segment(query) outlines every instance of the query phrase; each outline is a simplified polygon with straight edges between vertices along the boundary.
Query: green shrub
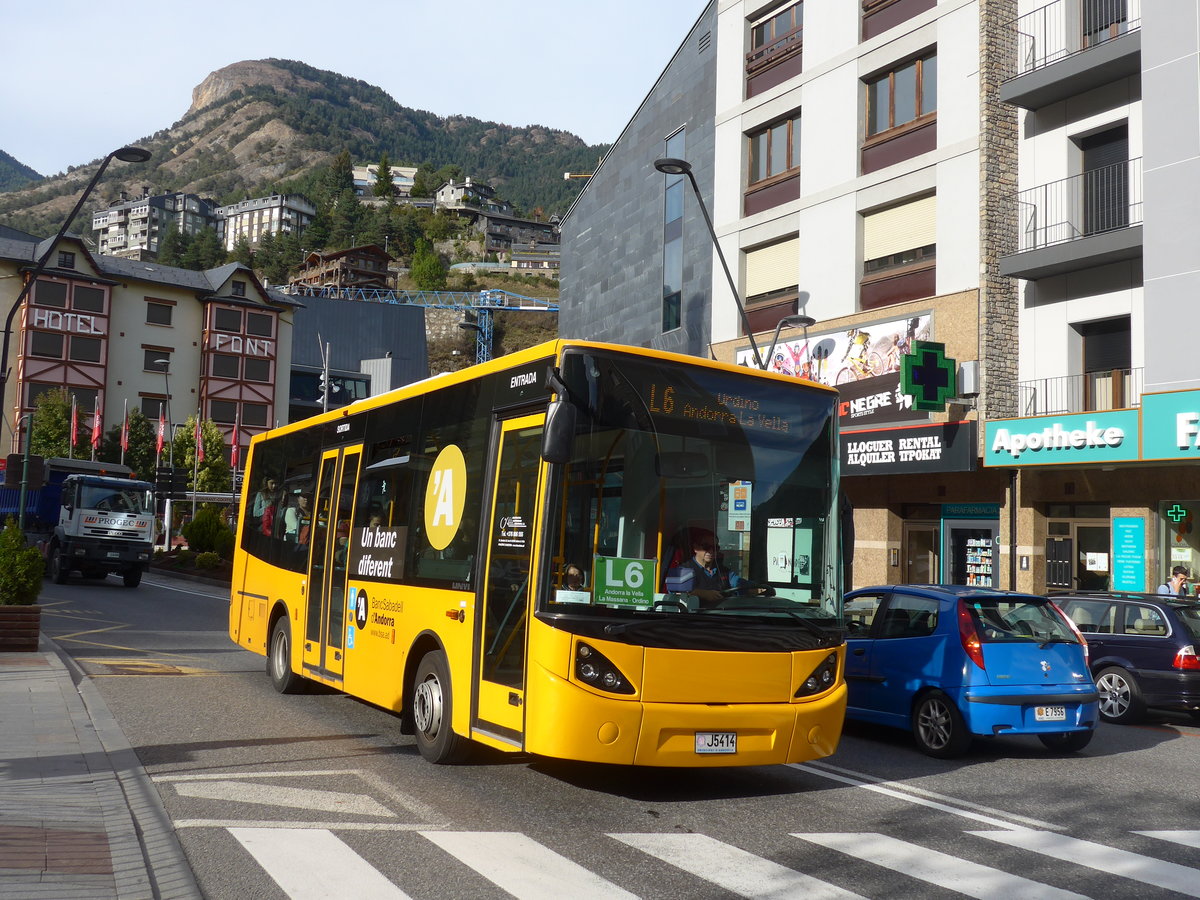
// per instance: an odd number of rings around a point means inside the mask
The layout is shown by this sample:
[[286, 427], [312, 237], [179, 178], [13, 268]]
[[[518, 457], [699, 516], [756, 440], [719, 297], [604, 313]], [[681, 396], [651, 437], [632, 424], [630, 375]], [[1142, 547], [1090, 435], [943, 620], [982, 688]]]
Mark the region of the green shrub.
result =
[[177, 552], [176, 559], [180, 566], [187, 567], [191, 566], [194, 562], [196, 558], [196, 554], [193, 550], [187, 549], [181, 549]]
[[216, 542], [215, 552], [223, 559], [232, 561], [235, 544], [235, 535], [231, 528], [225, 527], [224, 531], [218, 534]]
[[219, 512], [214, 506], [204, 505], [197, 512], [193, 519], [181, 528], [189, 549], [200, 553], [217, 551], [218, 534], [229, 530], [222, 520]]
[[195, 568], [201, 570], [216, 569], [220, 564], [221, 560], [217, 553], [213, 552], [204, 552], [197, 555], [195, 559]]
[[37, 548], [26, 546], [25, 537], [14, 519], [9, 518], [5, 527], [0, 533], [0, 605], [31, 605], [35, 603], [40, 593], [45, 566], [43, 557]]

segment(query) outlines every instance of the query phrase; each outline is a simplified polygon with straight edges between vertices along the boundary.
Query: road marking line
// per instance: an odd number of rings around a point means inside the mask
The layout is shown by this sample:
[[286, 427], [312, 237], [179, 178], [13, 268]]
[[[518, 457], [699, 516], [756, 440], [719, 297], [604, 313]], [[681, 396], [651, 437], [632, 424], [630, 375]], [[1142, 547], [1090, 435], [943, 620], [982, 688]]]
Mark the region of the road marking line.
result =
[[1179, 830], [1175, 831], [1137, 831], [1133, 833], [1161, 840], [1168, 841], [1194, 848], [1200, 848], [1200, 831]]
[[523, 900], [562, 900], [565, 896], [575, 900], [604, 900], [636, 897], [611, 882], [547, 848], [521, 833], [483, 832], [423, 832], [423, 836], [504, 890]]
[[292, 900], [326, 900], [330, 897], [358, 897], [376, 900], [407, 900], [408, 896], [389, 881], [364, 859], [329, 831], [307, 831], [284, 828], [231, 828], [230, 832]]
[[862, 896], [701, 834], [650, 833], [646, 834], [608, 834], [614, 839], [742, 897], [801, 898], [805, 900], [849, 900]]
[[270, 829], [275, 828], [283, 828], [303, 830], [354, 831], [420, 831], [444, 827], [436, 824], [420, 823], [365, 822], [303, 822], [267, 820], [205, 819], [176, 819], [171, 822], [173, 828], [207, 828], [230, 829], [241, 827]]
[[987, 814], [1001, 816], [1015, 823], [1028, 827], [1057, 831], [1064, 830], [1065, 826], [1060, 826], [942, 794], [904, 783], [875, 778], [867, 774], [836, 766], [824, 761], [805, 764], [818, 769], [826, 769], [858, 779], [865, 784], [874, 784], [895, 789], [900, 791]]
[[396, 818], [397, 814], [366, 795], [314, 789], [224, 781], [180, 783], [175, 785], [175, 791], [182, 796], [214, 800], [265, 805], [389, 818]]
[[854, 857], [917, 879], [982, 900], [1010, 900], [1014, 896], [1024, 900], [1080, 900], [1084, 895], [1061, 889], [878, 833], [836, 833], [814, 834], [796, 833], [792, 836]]
[[[996, 816], [1008, 816], [1003, 811], [981, 808], [996, 815], [986, 815], [950, 805], [954, 800], [948, 797], [948, 802], [941, 802], [911, 795], [896, 789], [840, 775], [803, 764], [787, 764], [792, 768], [885, 795], [907, 802], [935, 809], [976, 821], [998, 828], [1011, 829], [1022, 827], [1013, 823], [1012, 818], [1002, 819]], [[1047, 825], [1047, 829], [1056, 829], [1061, 826]]]
[[1105, 845], [1061, 835], [1029, 830], [998, 832], [967, 832], [984, 838], [1092, 868], [1107, 874], [1116, 875], [1178, 892], [1187, 896], [1200, 897], [1200, 871], [1184, 866], [1155, 859]]
[[220, 781], [242, 779], [295, 777], [361, 775], [360, 770], [337, 769], [333, 770], [271, 771], [224, 773], [200, 773], [178, 774], [169, 775], [165, 774], [151, 775], [152, 780], [164, 782], [193, 781]]

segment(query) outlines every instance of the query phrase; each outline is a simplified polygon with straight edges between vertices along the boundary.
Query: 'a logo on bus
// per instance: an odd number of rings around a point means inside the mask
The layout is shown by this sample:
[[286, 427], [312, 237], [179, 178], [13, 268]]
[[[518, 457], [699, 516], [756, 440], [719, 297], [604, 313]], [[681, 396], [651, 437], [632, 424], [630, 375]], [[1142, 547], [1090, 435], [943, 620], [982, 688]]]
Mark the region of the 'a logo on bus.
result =
[[424, 508], [424, 521], [427, 537], [431, 547], [437, 551], [448, 547], [458, 532], [465, 503], [466, 485], [465, 460], [461, 450], [455, 445], [451, 444], [443, 448], [435, 460], [426, 488]]
[[369, 604], [367, 593], [360, 589], [357, 594], [355, 610], [355, 618], [357, 625], [360, 630], [365, 628], [368, 620]]
[[512, 377], [510, 381], [510, 389], [514, 389], [537, 384], [537, 377], [536, 373], [523, 373]]

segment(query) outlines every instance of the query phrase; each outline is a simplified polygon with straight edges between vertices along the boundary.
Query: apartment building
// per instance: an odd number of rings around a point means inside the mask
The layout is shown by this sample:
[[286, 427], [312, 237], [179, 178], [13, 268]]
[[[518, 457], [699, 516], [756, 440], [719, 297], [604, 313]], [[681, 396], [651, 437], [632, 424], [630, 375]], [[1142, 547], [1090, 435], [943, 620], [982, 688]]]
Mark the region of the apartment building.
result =
[[49, 250], [49, 262], [18, 312], [10, 347], [11, 374], [3, 396], [5, 436], [12, 453], [23, 449], [23, 434], [15, 431], [23, 415], [32, 411], [40, 393], [66, 386], [86, 418], [99, 408], [104, 431], [123, 422], [125, 403], [154, 420], [169, 401], [171, 425], [180, 425], [195, 411], [219, 424], [229, 442], [236, 422], [244, 451], [253, 435], [286, 421], [294, 312], [301, 304], [262, 285], [250, 269], [236, 262], [202, 272], [91, 253], [80, 238], [68, 234], [52, 248], [44, 241], [0, 238], [0, 304], [11, 307], [37, 260]]
[[312, 221], [316, 213], [316, 208], [305, 196], [273, 194], [266, 197], [245, 199], [237, 203], [215, 208], [218, 235], [226, 251], [232, 251], [240, 239], [246, 240], [250, 246], [257, 246], [264, 235], [301, 234]]
[[1200, 571], [1200, 484], [1198, 428], [1200, 421], [1200, 370], [1194, 363], [1200, 312], [1195, 301], [1200, 283], [1195, 261], [1200, 229], [1194, 210], [1200, 191], [1200, 97], [1196, 81], [1199, 23], [1196, 3], [1135, 0], [1023, 0], [1011, 27], [1016, 49], [1000, 97], [1019, 112], [1019, 175], [1014, 201], [1018, 244], [1001, 262], [1001, 272], [1018, 280], [1020, 307], [1018, 418], [987, 423], [984, 465], [1020, 472], [1018, 543], [1025, 585], [1036, 589], [1064, 587], [1153, 590], [1174, 564]]
[[[378, 178], [378, 164], [352, 166], [352, 175], [355, 195], [364, 199], [368, 199], [374, 196], [374, 191]], [[417, 168], [413, 167], [390, 165], [394, 192], [397, 197], [408, 198], [411, 194]]]
[[157, 257], [159, 242], [172, 223], [181, 235], [194, 236], [205, 229], [216, 229], [218, 221], [215, 201], [192, 194], [179, 193], [150, 196], [148, 187], [140, 198], [129, 201], [123, 191], [119, 202], [107, 208], [98, 210], [93, 214], [92, 227], [96, 234], [98, 252], [104, 255], [153, 260]]
[[[1015, 414], [1017, 366], [1016, 283], [1000, 275], [997, 263], [1013, 242], [1012, 221], [1002, 213], [1016, 186], [1016, 111], [998, 101], [1008, 24], [1017, 16], [1010, 0], [898, 0], [860, 3], [722, 2], [708, 5], [563, 222], [562, 333], [649, 345], [753, 364], [752, 340], [774, 370], [837, 385], [842, 392], [842, 488], [855, 507], [854, 584], [925, 581], [1004, 586], [1011, 584], [1010, 474], [981, 467], [980, 421]], [[900, 389], [900, 362], [918, 340], [941, 343], [960, 370], [959, 395], [941, 412], [915, 411]], [[655, 170], [657, 158], [686, 159], [696, 180]], [[716, 258], [699, 203], [707, 204], [722, 254]], [[793, 324], [797, 315], [811, 318], [807, 331]]]

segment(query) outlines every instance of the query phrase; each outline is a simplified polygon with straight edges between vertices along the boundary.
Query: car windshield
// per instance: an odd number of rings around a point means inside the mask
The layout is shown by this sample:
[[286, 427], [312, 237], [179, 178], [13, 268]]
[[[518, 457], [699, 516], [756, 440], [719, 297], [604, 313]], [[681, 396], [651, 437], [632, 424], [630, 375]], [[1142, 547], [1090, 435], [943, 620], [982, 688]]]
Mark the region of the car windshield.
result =
[[1200, 604], [1180, 604], [1172, 605], [1184, 627], [1190, 632], [1192, 639], [1200, 641]]
[[971, 614], [982, 642], [1040, 642], [1055, 641], [1078, 642], [1078, 638], [1058, 610], [1047, 599], [1032, 597], [1014, 597], [1003, 595], [963, 596], [963, 605]]
[[553, 582], [540, 607], [545, 611], [606, 618], [657, 619], [669, 613], [691, 613], [690, 619], [717, 622], [752, 619], [793, 629], [806, 627], [798, 619], [836, 629], [840, 622], [840, 560], [838, 550], [836, 451], [833, 410], [835, 396], [803, 385], [784, 385], [731, 372], [598, 352], [567, 354], [561, 371], [578, 414], [572, 457], [551, 503]]

